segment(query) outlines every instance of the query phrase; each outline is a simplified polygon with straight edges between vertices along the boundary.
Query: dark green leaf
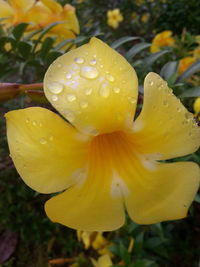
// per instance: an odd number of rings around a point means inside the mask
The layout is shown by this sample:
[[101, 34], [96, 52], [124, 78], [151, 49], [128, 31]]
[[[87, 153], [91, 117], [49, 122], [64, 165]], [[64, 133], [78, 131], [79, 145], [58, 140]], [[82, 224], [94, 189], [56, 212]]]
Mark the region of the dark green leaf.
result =
[[132, 41], [138, 39], [140, 39], [140, 37], [135, 37], [125, 36], [127, 37], [123, 37], [117, 40], [111, 44], [111, 47], [114, 49], [118, 48], [118, 47], [127, 42]]
[[19, 54], [25, 58], [27, 58], [29, 55], [32, 47], [29, 43], [24, 41], [20, 41], [17, 46], [17, 47]]
[[133, 58], [134, 56], [143, 50], [151, 46], [151, 44], [149, 43], [140, 43], [135, 45], [125, 54], [125, 56], [128, 60], [129, 59]]
[[22, 36], [29, 24], [27, 23], [20, 23], [22, 24], [18, 24], [17, 27], [16, 25], [12, 32], [13, 35], [18, 42], [20, 40]]
[[40, 52], [41, 57], [44, 58], [45, 58], [50, 49], [53, 47], [54, 42], [54, 38], [50, 37], [48, 37], [43, 41], [42, 46]]
[[151, 66], [149, 65], [151, 65], [161, 57], [166, 54], [170, 52], [171, 51], [165, 50], [161, 50], [163, 51], [160, 51], [151, 55], [144, 60], [144, 64]]
[[178, 62], [176, 61], [170, 61], [166, 63], [162, 68], [160, 72], [160, 74], [164, 79], [168, 80], [173, 74], [177, 72], [178, 64]]
[[191, 89], [187, 89], [182, 93], [178, 96], [180, 97], [186, 98], [191, 97], [200, 97], [200, 87], [198, 87]]

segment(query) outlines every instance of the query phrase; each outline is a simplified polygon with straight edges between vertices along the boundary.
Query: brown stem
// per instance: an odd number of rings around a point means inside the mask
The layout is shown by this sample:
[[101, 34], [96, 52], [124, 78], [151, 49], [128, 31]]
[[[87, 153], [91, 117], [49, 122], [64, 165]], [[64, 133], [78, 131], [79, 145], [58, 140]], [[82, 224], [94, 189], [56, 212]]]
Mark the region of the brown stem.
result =
[[23, 92], [29, 90], [39, 90], [43, 89], [43, 83], [35, 83], [33, 84], [20, 84], [19, 87], [20, 91]]

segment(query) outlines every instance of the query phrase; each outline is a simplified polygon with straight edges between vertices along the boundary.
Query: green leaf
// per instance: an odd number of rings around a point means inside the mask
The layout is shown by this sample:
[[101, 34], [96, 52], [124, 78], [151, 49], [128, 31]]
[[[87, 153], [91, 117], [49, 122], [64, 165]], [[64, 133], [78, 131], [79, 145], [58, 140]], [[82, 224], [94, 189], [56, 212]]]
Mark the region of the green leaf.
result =
[[54, 40], [55, 39], [51, 37], [47, 37], [47, 39], [46, 37], [42, 44], [41, 51], [40, 49], [40, 54], [42, 58], [45, 58], [47, 54], [53, 46]]
[[192, 89], [186, 89], [183, 93], [179, 94], [179, 97], [187, 98], [192, 97], [200, 97], [200, 87], [196, 87]]
[[13, 30], [12, 33], [16, 40], [18, 41], [20, 40], [22, 36], [29, 24], [27, 23], [20, 23], [22, 24], [18, 24]]
[[151, 55], [144, 60], [144, 64], [151, 66], [149, 65], [151, 65], [161, 57], [166, 54], [170, 52], [169, 50], [164, 50], [160, 51]]
[[143, 50], [151, 46], [151, 44], [149, 43], [140, 43], [135, 45], [129, 50], [128, 51], [125, 55], [126, 58], [129, 59], [133, 58], [134, 56]]
[[197, 194], [194, 200], [199, 203], [200, 203], [200, 194]]
[[49, 65], [58, 57], [62, 55], [62, 53], [58, 51], [53, 51], [49, 53], [48, 54], [48, 55], [46, 59], [47, 66], [48, 65]]
[[192, 64], [186, 71], [181, 74], [177, 80], [177, 82], [182, 82], [186, 80], [190, 77], [195, 73], [200, 70], [200, 60], [198, 60], [198, 61]]
[[54, 49], [57, 50], [59, 50], [69, 43], [73, 42], [75, 39], [73, 38], [74, 39], [70, 38], [72, 39], [67, 39], [61, 42], [56, 46], [55, 47]]
[[164, 79], [168, 80], [173, 74], [177, 72], [178, 64], [178, 62], [176, 61], [170, 61], [166, 63], [162, 68], [160, 72], [160, 74], [163, 78], [164, 76]]
[[132, 41], [138, 39], [140, 39], [140, 37], [135, 37], [125, 36], [127, 37], [123, 37], [115, 41], [111, 44], [111, 47], [114, 49], [118, 48], [118, 47], [127, 42]]
[[19, 53], [22, 57], [27, 58], [29, 55], [31, 51], [32, 46], [27, 42], [23, 41], [20, 41], [17, 46], [18, 51]]

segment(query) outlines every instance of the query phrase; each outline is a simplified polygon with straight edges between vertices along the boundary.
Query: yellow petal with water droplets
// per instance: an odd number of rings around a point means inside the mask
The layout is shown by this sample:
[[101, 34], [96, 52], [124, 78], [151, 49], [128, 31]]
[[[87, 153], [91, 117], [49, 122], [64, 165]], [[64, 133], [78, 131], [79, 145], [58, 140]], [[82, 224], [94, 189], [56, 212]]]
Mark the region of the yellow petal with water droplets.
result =
[[127, 176], [125, 180], [131, 193], [125, 197], [125, 202], [127, 210], [131, 218], [138, 224], [151, 224], [169, 220], [174, 220], [186, 217], [188, 209], [195, 196], [199, 187], [200, 175], [200, 171], [198, 165], [192, 162], [162, 163], [155, 163], [154, 168], [150, 168], [154, 164], [151, 162], [145, 162], [144, 167], [138, 164], [137, 168], [134, 161], [133, 164], [126, 168]]
[[6, 114], [7, 124], [7, 134], [10, 151], [10, 153], [17, 170], [25, 183], [35, 190], [42, 193], [47, 193], [56, 192], [65, 189], [75, 183], [84, 178], [82, 175], [87, 158], [88, 144], [87, 137], [82, 134], [78, 133], [75, 129], [56, 114], [46, 109], [37, 107], [33, 107], [15, 111], [12, 111]]
[[169, 89], [166, 82], [158, 75], [154, 73], [149, 73], [145, 79], [144, 86], [144, 103], [140, 114], [133, 125], [133, 130], [134, 132], [133, 137], [138, 147], [141, 154], [153, 154], [152, 157], [158, 160], [168, 159], [186, 155], [194, 152], [199, 148], [200, 142], [200, 130], [193, 118], [193, 114], [187, 111], [187, 109], [183, 106], [178, 98], [173, 94], [171, 89]]
[[22, 11], [26, 12], [28, 10], [34, 5], [35, 1], [36, 0], [8, 0], [8, 1], [12, 7], [20, 11]]
[[[132, 121], [135, 110], [138, 92], [137, 87], [137, 77], [134, 70], [128, 62], [119, 54], [97, 38], [92, 38], [89, 43], [71, 51], [57, 59], [49, 68], [45, 76], [44, 83], [45, 94], [53, 106], [78, 129], [87, 134], [96, 135], [100, 133], [112, 132], [124, 128], [129, 127]], [[58, 94], [55, 99], [54, 92], [56, 88], [62, 88], [62, 92]]]

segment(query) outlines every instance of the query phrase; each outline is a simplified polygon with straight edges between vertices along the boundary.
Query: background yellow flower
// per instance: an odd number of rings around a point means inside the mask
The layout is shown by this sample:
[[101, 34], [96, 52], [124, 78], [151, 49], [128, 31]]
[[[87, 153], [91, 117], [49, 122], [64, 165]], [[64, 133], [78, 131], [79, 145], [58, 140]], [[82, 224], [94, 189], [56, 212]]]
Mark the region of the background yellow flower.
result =
[[154, 38], [152, 42], [152, 44], [150, 48], [151, 53], [155, 53], [161, 50], [162, 47], [169, 46], [174, 46], [175, 42], [174, 38], [172, 36], [172, 31], [165, 31], [158, 33]]
[[111, 27], [115, 29], [118, 28], [119, 24], [119, 23], [123, 21], [123, 17], [119, 9], [117, 8], [118, 9], [110, 10], [107, 12], [107, 24]]

